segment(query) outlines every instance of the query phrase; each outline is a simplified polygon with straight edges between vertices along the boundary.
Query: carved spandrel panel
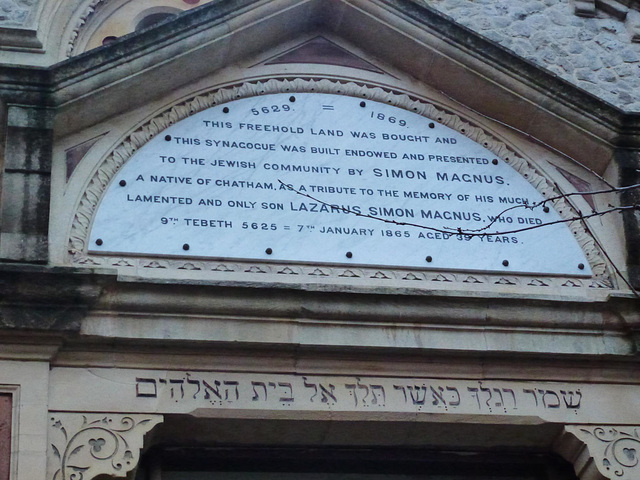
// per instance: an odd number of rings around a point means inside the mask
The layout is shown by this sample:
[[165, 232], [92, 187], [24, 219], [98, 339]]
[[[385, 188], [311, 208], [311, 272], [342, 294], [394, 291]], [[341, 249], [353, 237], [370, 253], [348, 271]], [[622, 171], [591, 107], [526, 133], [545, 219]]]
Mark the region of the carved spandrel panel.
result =
[[[582, 465], [584, 470], [580, 478], [587, 480], [604, 478], [612, 480], [637, 480], [640, 476], [640, 427], [636, 426], [601, 425], [571, 425], [566, 427], [566, 432], [576, 437], [582, 444], [574, 454], [575, 459], [567, 458], [577, 465]], [[560, 450], [567, 447], [569, 443], [565, 437], [561, 441]], [[591, 461], [580, 458], [586, 455], [590, 457]]]
[[48, 465], [48, 479], [53, 480], [90, 480], [100, 475], [107, 475], [117, 478], [124, 477], [137, 466], [143, 444], [144, 435], [163, 420], [162, 415], [117, 414], [109, 413], [72, 413], [50, 412]]

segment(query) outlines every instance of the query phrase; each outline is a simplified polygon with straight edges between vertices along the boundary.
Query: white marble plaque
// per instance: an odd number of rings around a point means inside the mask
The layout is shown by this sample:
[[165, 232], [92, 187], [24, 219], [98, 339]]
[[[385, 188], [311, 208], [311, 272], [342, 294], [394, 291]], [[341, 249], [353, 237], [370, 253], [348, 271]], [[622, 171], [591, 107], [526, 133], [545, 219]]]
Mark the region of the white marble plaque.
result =
[[[396, 107], [358, 98], [328, 94], [295, 93], [250, 97], [211, 108], [177, 123], [143, 146], [114, 177], [98, 208], [90, 235], [90, 253], [245, 259], [391, 266], [538, 274], [591, 275], [588, 262], [566, 224], [544, 225], [561, 220], [551, 205], [531, 207], [544, 200], [540, 193], [508, 164], [462, 134], [426, 118]], [[485, 236], [464, 235], [490, 225]]]

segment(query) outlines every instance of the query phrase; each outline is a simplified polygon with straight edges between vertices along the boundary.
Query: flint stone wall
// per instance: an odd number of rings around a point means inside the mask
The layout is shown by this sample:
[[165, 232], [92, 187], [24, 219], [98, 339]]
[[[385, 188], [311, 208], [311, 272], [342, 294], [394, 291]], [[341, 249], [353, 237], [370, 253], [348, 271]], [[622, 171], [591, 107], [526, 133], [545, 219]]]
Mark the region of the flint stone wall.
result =
[[640, 43], [631, 42], [631, 29], [640, 23], [640, 11], [630, 10], [624, 22], [599, 10], [595, 19], [576, 16], [574, 3], [569, 0], [421, 0], [456, 22], [583, 89], [626, 111], [640, 111]]
[[32, 10], [35, 11], [38, 4], [38, 0], [0, 0], [0, 27], [18, 27], [26, 24], [28, 17]]

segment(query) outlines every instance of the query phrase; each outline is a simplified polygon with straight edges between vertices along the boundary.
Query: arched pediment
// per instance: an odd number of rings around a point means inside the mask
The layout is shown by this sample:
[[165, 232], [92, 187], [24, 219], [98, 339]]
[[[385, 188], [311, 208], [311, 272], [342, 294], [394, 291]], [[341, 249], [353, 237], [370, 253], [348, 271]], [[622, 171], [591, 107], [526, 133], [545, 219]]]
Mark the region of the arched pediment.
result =
[[[479, 39], [428, 9], [411, 10], [403, 1], [385, 9], [380, 2], [329, 2], [321, 9], [318, 2], [246, 2], [246, 9], [224, 10], [226, 3], [201, 5], [198, 16], [189, 11], [173, 21], [118, 42], [71, 59], [59, 69], [60, 76], [78, 74], [87, 62], [104, 66], [101, 74], [62, 84], [55, 94], [62, 103], [55, 127], [67, 150], [86, 151], [94, 138], [102, 138], [98, 148], [91, 151], [81, 167], [83, 179], [72, 177], [70, 185], [80, 201], [70, 206], [75, 218], [58, 231], [68, 246], [57, 253], [57, 260], [131, 268], [156, 275], [179, 270], [180, 275], [206, 276], [204, 272], [232, 272], [286, 275], [324, 278], [427, 280], [435, 282], [512, 286], [521, 283], [527, 286], [613, 287], [604, 257], [579, 217], [595, 207], [582, 199], [581, 193], [604, 184], [599, 177], [610, 167], [612, 151], [605, 137], [621, 133], [607, 130], [608, 115], [596, 118], [579, 112], [582, 92], [564, 90], [539, 71], [490, 44], [478, 44]], [[521, 266], [510, 253], [488, 260], [484, 253], [468, 260], [450, 253], [423, 251], [414, 260], [381, 258], [364, 259], [334, 237], [334, 258], [312, 253], [283, 254], [284, 250], [264, 241], [256, 252], [203, 251], [195, 246], [206, 241], [189, 237], [174, 244], [178, 250], [157, 250], [130, 246], [107, 249], [105, 236], [92, 229], [102, 221], [95, 215], [109, 185], [137, 151], [163, 142], [152, 138], [179, 122], [227, 102], [283, 93], [278, 85], [287, 85], [291, 92], [306, 93], [313, 82], [317, 85], [342, 85], [354, 91], [337, 91], [340, 87], [327, 88], [322, 94], [351, 95], [394, 106], [451, 129], [487, 151], [480, 158], [510, 166], [535, 194], [531, 199], [513, 192], [504, 199], [524, 199], [544, 208], [543, 200], [554, 198], [559, 221], [582, 252], [577, 257], [559, 254], [553, 241], [531, 242], [542, 252], [552, 252], [558, 258], [546, 260], [555, 267]], [[477, 225], [431, 224], [440, 220], [441, 210], [405, 206], [388, 197], [382, 205], [365, 205], [372, 218], [384, 208], [432, 217], [416, 223], [449, 235], [451, 228], [462, 229], [462, 236], [504, 209], [443, 209], [450, 218], [479, 218]], [[575, 162], [537, 162], [542, 150], [528, 151], [536, 141], [551, 155], [564, 154]], [[511, 222], [543, 222], [542, 218], [515, 215]], [[368, 250], [396, 250], [387, 239]], [[452, 194], [429, 185], [426, 193]], [[522, 273], [539, 277], [520, 280], [512, 275]], [[168, 221], [194, 217], [163, 215]], [[569, 203], [561, 197], [563, 192], [575, 195]], [[279, 208], [291, 204], [282, 199], [273, 203]], [[356, 233], [366, 228], [357, 216]], [[528, 138], [525, 142], [512, 143], [515, 135]], [[590, 183], [578, 175], [583, 166]], [[515, 251], [523, 246], [508, 245], [505, 251]], [[556, 268], [565, 258], [571, 267]], [[418, 102], [421, 112], [414, 112], [411, 102]], [[439, 265], [436, 259], [445, 257], [452, 260]], [[403, 195], [409, 190], [400, 187], [392, 189]], [[518, 227], [538, 229], [535, 224], [522, 224]], [[382, 42], [368, 34], [376, 30]], [[496, 234], [520, 228], [493, 230]], [[252, 226], [254, 218], [248, 217], [243, 221]], [[456, 192], [463, 195], [466, 182]], [[479, 197], [492, 195], [478, 191]], [[406, 251], [418, 250], [413, 244]]]
[[[461, 103], [530, 134], [568, 155], [577, 158], [599, 173], [603, 173], [611, 159], [611, 141], [622, 141], [631, 145], [633, 124], [628, 122], [621, 128], [617, 111], [580, 90], [457, 24], [428, 5], [418, 6], [412, 2], [395, 1], [390, 4], [377, 1], [341, 2], [298, 1], [258, 2], [246, 0], [233, 8], [226, 2], [212, 2], [198, 6], [196, 11], [185, 12], [172, 21], [141, 33], [126, 35], [112, 44], [91, 51], [55, 67], [54, 77], [60, 84], [56, 86], [54, 103], [61, 106], [56, 126], [62, 135], [122, 112], [124, 107], [134, 108], [145, 105], [175, 89], [291, 41], [321, 35], [337, 37], [386, 64], [450, 96]], [[76, 110], [84, 110], [82, 125], [77, 122]], [[141, 83], [154, 85], [153, 89], [141, 89]], [[64, 35], [67, 43], [73, 35], [68, 30]], [[132, 89], [138, 91], [134, 97], [127, 97]]]
[[214, 270], [226, 261], [246, 263], [243, 271], [276, 265], [283, 272], [295, 274], [302, 267], [309, 277], [329, 266], [348, 268], [418, 269], [436, 272], [450, 271], [574, 277], [578, 283], [592, 275], [603, 284], [609, 283], [604, 261], [571, 202], [536, 168], [535, 164], [481, 128], [424, 101], [376, 87], [325, 80], [282, 80], [274, 79], [206, 92], [169, 108], [133, 132], [101, 162], [80, 201], [69, 239], [69, 252], [74, 263], [97, 262], [132, 266], [130, 256], [183, 270]]

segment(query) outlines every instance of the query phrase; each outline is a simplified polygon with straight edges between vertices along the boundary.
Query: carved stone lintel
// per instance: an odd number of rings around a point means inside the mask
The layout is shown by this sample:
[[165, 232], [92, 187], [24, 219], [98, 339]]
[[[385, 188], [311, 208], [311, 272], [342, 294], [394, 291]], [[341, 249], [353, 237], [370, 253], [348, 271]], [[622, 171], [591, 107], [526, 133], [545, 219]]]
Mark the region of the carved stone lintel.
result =
[[49, 438], [50, 450], [48, 457], [48, 472], [47, 477], [51, 480], [90, 480], [104, 474], [116, 477], [124, 477], [137, 466], [143, 444], [144, 435], [164, 420], [162, 415], [117, 414], [97, 413], [86, 414], [76, 413], [61, 413], [53, 412], [50, 416]]
[[637, 480], [640, 476], [640, 426], [605, 426], [583, 425], [572, 425], [565, 427], [564, 433], [556, 444], [556, 449], [564, 458], [572, 463], [578, 477], [582, 480]]

